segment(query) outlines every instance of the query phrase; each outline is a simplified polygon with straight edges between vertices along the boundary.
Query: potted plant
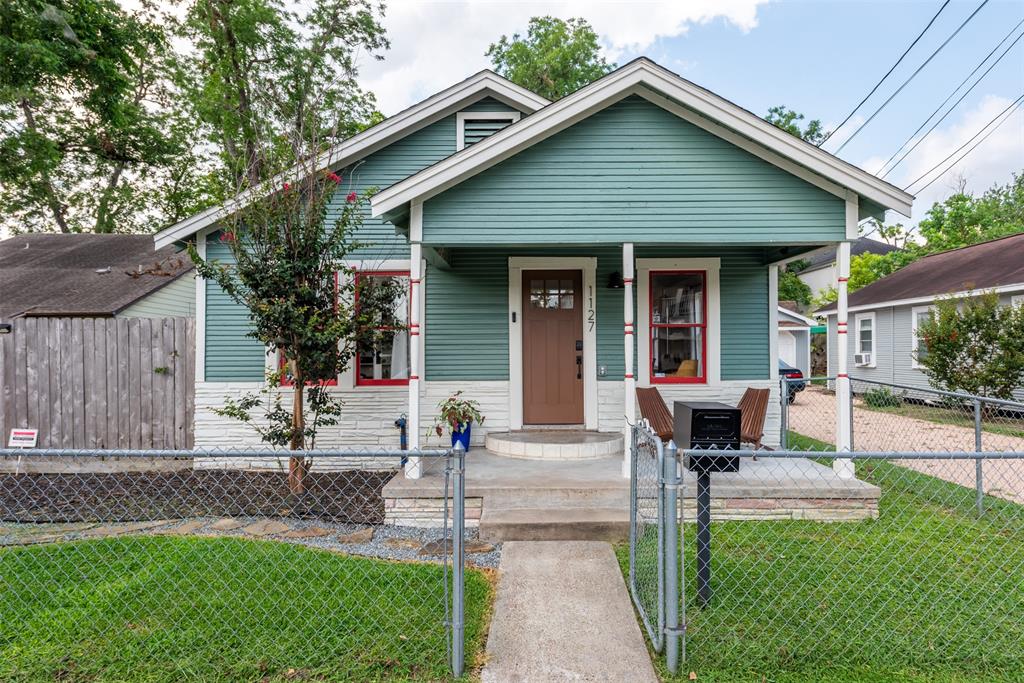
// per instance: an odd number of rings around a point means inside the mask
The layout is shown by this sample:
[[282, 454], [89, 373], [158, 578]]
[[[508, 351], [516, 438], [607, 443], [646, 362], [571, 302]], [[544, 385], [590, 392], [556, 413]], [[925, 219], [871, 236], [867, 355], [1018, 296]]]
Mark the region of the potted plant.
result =
[[431, 431], [442, 437], [446, 426], [451, 430], [451, 443], [453, 447], [460, 442], [467, 452], [470, 446], [471, 426], [474, 422], [483, 425], [485, 418], [479, 411], [479, 404], [475, 401], [461, 398], [463, 391], [458, 391], [438, 404], [439, 413], [431, 430], [428, 430], [428, 437]]

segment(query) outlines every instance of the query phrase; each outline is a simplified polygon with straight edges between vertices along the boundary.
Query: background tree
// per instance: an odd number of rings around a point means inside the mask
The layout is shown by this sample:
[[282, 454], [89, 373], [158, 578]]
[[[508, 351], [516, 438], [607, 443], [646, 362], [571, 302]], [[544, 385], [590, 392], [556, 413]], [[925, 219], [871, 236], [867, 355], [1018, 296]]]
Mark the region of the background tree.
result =
[[138, 11], [128, 12], [113, 0], [7, 0], [0, 4], [0, 211], [12, 231], [138, 231], [152, 226], [154, 201], [176, 160], [187, 158], [186, 129], [170, 77], [173, 54], [164, 28], [173, 20], [145, 1]]
[[998, 295], [992, 291], [963, 299], [949, 298], [938, 299], [931, 315], [919, 323], [918, 334], [923, 343], [924, 353], [915, 351], [915, 357], [932, 384], [942, 389], [1012, 400], [1014, 390], [1024, 384], [1024, 306], [1000, 306]]
[[803, 260], [798, 260], [788, 264], [779, 272], [778, 287], [778, 301], [795, 301], [803, 312], [811, 303], [813, 293], [810, 287], [798, 277], [798, 273], [807, 267], [807, 262]]
[[787, 108], [783, 104], [769, 108], [768, 114], [764, 117], [766, 121], [785, 131], [814, 145], [819, 145], [823, 142], [827, 135], [820, 120], [816, 119], [809, 121], [806, 128], [801, 129], [800, 122], [804, 120], [804, 115]]
[[564, 97], [615, 69], [617, 65], [607, 62], [600, 54], [600, 47], [597, 34], [586, 20], [579, 18], [564, 20], [549, 16], [531, 18], [525, 38], [516, 32], [510, 38], [504, 35], [495, 43], [491, 44], [486, 54], [491, 60], [496, 72], [515, 83], [553, 101]]
[[[317, 0], [302, 13], [286, 10], [274, 0], [197, 0], [187, 20], [186, 28], [200, 50], [181, 74], [208, 139], [217, 147], [234, 200], [229, 214], [220, 221], [222, 240], [231, 248], [231, 263], [204, 262], [193, 247], [189, 250], [200, 274], [216, 282], [230, 296], [249, 310], [250, 334], [283, 357], [291, 387], [291, 407], [285, 410], [278, 398], [250, 394], [239, 401], [227, 401], [223, 413], [253, 424], [249, 411], [261, 405], [265, 411], [261, 439], [301, 451], [320, 425], [329, 423], [341, 410], [322, 385], [322, 380], [335, 377], [348, 365], [374, 306], [362, 299], [356, 309], [351, 282], [342, 263], [356, 246], [352, 237], [362, 223], [364, 198], [346, 188], [323, 155], [330, 146], [352, 133], [373, 115], [372, 98], [356, 86], [356, 54], [386, 48], [379, 6], [357, 0]], [[312, 462], [296, 455], [289, 460], [289, 486], [299, 494]], [[270, 376], [271, 387], [281, 383], [281, 372]], [[313, 406], [313, 422], [307, 422], [306, 402]]]

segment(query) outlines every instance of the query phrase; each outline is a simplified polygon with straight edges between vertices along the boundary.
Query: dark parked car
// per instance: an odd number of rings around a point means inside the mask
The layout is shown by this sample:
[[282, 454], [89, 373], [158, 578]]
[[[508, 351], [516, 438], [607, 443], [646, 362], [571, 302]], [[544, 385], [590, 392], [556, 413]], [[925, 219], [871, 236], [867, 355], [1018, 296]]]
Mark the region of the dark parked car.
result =
[[[780, 378], [785, 378], [790, 380], [803, 379], [802, 371], [788, 364], [780, 359], [779, 362], [779, 372]], [[786, 383], [788, 390], [787, 402], [791, 404], [795, 401], [797, 392], [803, 391], [806, 387], [806, 382], [802, 381], [790, 381]]]

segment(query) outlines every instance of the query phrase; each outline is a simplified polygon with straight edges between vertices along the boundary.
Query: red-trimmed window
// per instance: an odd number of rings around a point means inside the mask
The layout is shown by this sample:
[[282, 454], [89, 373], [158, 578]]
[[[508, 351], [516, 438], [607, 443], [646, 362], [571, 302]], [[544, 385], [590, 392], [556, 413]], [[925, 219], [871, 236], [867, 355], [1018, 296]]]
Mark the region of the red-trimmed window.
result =
[[[334, 272], [334, 286], [335, 312], [337, 312], [337, 299], [339, 288], [338, 272]], [[281, 386], [292, 386], [293, 382], [290, 374], [286, 372], [282, 375], [281, 382]], [[322, 380], [318, 383], [324, 386], [337, 386], [338, 382], [336, 377], [330, 379]], [[283, 354], [278, 351], [278, 369], [284, 369], [286, 364], [286, 360]], [[305, 385], [309, 386], [314, 383], [308, 380]]]
[[410, 280], [408, 271], [362, 271], [356, 274], [355, 299], [358, 308], [361, 300], [372, 302], [372, 319], [369, 327], [358, 342], [355, 363], [356, 384], [360, 386], [387, 385], [406, 385], [409, 381], [410, 371], [409, 336]]
[[650, 311], [649, 324], [650, 376], [652, 383], [705, 383], [707, 379], [706, 359], [707, 329], [707, 314], [706, 271], [651, 271], [649, 275]]

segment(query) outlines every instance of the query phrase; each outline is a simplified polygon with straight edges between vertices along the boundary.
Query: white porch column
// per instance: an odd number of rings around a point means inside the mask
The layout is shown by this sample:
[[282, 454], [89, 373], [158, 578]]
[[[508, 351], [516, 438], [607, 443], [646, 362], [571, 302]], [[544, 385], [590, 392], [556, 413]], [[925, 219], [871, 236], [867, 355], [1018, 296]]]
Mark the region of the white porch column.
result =
[[624, 433], [625, 452], [623, 463], [623, 477], [631, 477], [631, 425], [636, 422], [635, 397], [636, 385], [634, 363], [634, 279], [635, 275], [634, 262], [634, 251], [632, 243], [623, 243], [622, 270], [624, 286], [624, 401], [624, 414], [625, 418]]
[[[850, 262], [851, 246], [849, 242], [843, 242], [838, 245], [837, 254], [837, 363], [836, 390], [836, 451], [851, 451], [851, 388], [848, 374], [848, 281], [850, 273]], [[833, 463], [833, 470], [841, 477], [851, 479], [854, 475], [853, 461], [849, 459], [835, 459]]]
[[[421, 430], [420, 417], [420, 378], [422, 371], [420, 364], [421, 333], [422, 265], [422, 248], [420, 242], [411, 243], [410, 254], [410, 290], [409, 335], [410, 370], [408, 390], [409, 401], [408, 416], [408, 445], [410, 450], [420, 449]], [[409, 457], [405, 469], [406, 476], [411, 479], [418, 479], [422, 474], [421, 458]]]

